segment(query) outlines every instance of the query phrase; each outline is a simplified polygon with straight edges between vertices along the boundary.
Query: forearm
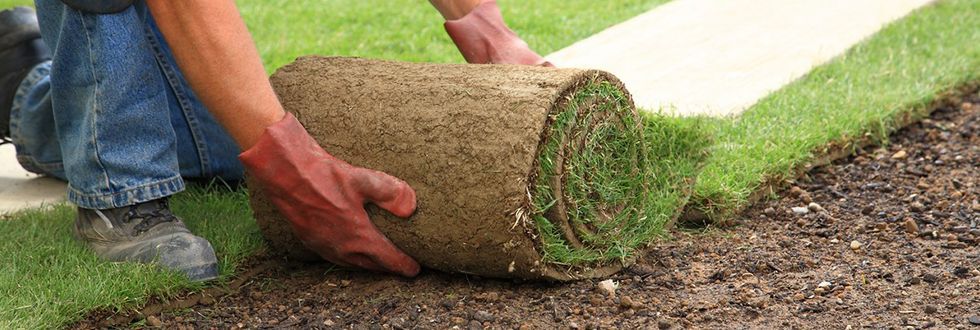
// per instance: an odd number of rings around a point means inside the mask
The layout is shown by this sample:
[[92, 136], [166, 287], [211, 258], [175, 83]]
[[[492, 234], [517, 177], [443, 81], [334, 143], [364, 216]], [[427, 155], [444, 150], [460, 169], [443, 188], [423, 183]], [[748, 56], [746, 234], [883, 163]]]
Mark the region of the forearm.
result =
[[474, 8], [480, 4], [483, 0], [429, 0], [432, 5], [439, 11], [446, 20], [455, 20], [461, 18], [470, 12]]
[[208, 109], [226, 129], [243, 150], [252, 147], [268, 126], [281, 120], [285, 113], [270, 84], [251, 36], [240, 16], [233, 0], [147, 0], [149, 7], [160, 29], [171, 48], [180, 68], [191, 86]]

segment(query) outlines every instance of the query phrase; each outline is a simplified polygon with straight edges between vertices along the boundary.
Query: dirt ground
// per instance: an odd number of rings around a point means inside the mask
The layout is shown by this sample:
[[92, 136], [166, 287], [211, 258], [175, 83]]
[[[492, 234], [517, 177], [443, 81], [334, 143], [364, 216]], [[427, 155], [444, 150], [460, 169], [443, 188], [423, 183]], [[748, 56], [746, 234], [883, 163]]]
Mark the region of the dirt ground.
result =
[[810, 172], [777, 200], [760, 203], [741, 215], [736, 228], [705, 228], [674, 231], [674, 239], [659, 244], [637, 265], [612, 278], [619, 286], [612, 296], [600, 289], [599, 280], [563, 284], [507, 281], [425, 271], [417, 278], [409, 279], [337, 269], [325, 264], [307, 265], [272, 262], [273, 267], [246, 282], [237, 292], [192, 308], [152, 316], [138, 324], [171, 328], [340, 328], [371, 329], [458, 328], [464, 329], [611, 328], [874, 328], [945, 328], [980, 329], [980, 137], [980, 97], [973, 96], [939, 108], [931, 118], [895, 133], [889, 146], [866, 149], [854, 156]]

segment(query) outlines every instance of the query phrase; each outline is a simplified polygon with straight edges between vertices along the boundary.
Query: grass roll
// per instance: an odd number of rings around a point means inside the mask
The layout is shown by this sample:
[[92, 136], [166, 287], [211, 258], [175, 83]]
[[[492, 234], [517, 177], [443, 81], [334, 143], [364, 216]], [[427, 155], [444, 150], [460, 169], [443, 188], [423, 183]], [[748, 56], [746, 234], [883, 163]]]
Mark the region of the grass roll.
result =
[[[294, 113], [325, 150], [354, 165], [383, 171], [407, 181], [418, 193], [418, 210], [410, 219], [399, 219], [369, 204], [368, 210], [375, 225], [403, 250], [428, 268], [495, 277], [565, 280], [604, 276], [617, 272], [662, 231], [684, 203], [693, 173], [692, 146], [682, 144], [693, 130], [675, 129], [666, 117], [640, 116], [619, 79], [603, 71], [498, 65], [423, 64], [336, 57], [304, 57], [274, 73], [271, 81], [286, 110]], [[294, 237], [289, 226], [255, 186], [250, 190], [253, 212], [272, 249], [303, 260], [316, 258]], [[658, 173], [682, 163], [685, 167], [672, 173]]]

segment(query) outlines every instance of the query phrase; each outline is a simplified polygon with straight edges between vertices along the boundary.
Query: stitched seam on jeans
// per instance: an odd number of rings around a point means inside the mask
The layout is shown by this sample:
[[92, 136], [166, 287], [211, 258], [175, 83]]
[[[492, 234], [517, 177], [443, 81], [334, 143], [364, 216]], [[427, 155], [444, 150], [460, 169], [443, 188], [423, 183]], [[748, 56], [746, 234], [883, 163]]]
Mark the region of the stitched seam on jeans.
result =
[[100, 84], [96, 72], [95, 55], [92, 49], [92, 39], [89, 33], [88, 27], [85, 23], [85, 18], [80, 11], [72, 9], [68, 9], [77, 14], [85, 32], [89, 55], [89, 62], [95, 86], [93, 105], [93, 110], [92, 129], [93, 133], [92, 140], [93, 146], [95, 150], [95, 160], [103, 174], [105, 181], [105, 188], [110, 191], [112, 187], [109, 177], [108, 172], [102, 162], [98, 144], [98, 133], [97, 120], [99, 113], [99, 88]]
[[20, 109], [28, 96], [30, 91], [30, 87], [34, 86], [46, 76], [50, 74], [50, 70], [52, 62], [51, 60], [46, 60], [32, 67], [29, 72], [17, 87], [15, 91], [14, 102], [11, 108], [9, 127], [8, 126], [11, 140], [18, 141], [19, 133], [19, 121], [11, 120], [15, 117], [19, 119], [20, 113]]
[[17, 155], [16, 158], [21, 165], [27, 169], [30, 167], [41, 170], [44, 172], [49, 173], [57, 171], [64, 171], [64, 166], [62, 162], [55, 162], [47, 163], [41, 162], [32, 156], [28, 155]]
[[69, 200], [74, 201], [80, 200], [85, 202], [83, 204], [90, 204], [106, 205], [110, 207], [121, 207], [126, 205], [117, 205], [116, 200], [121, 199], [125, 200], [122, 204], [131, 205], [138, 192], [143, 192], [143, 195], [160, 195], [144, 200], [147, 201], [167, 197], [180, 192], [185, 188], [181, 176], [179, 175], [168, 178], [152, 182], [129, 188], [108, 194], [91, 194], [82, 192], [69, 184], [68, 191]]
[[200, 176], [205, 177], [211, 175], [210, 161], [207, 155], [207, 145], [201, 141], [203, 134], [200, 130], [199, 124], [196, 117], [191, 114], [192, 110], [184, 90], [176, 88], [180, 85], [174, 72], [174, 68], [171, 67], [164, 56], [162, 47], [159, 39], [158, 41], [146, 21], [144, 24], [144, 34], [150, 44], [155, 56], [160, 69], [176, 98], [184, 119], [191, 133], [192, 142], [198, 155], [199, 165], [201, 169]]

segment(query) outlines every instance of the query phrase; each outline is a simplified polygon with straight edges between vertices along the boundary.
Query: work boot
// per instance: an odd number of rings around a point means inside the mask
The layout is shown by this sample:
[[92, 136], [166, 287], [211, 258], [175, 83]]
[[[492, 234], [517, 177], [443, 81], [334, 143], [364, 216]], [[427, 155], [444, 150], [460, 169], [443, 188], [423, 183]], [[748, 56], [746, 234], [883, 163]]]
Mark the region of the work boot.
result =
[[12, 9], [0, 11], [0, 135], [0, 139], [4, 139], [10, 136], [9, 127], [10, 113], [15, 93], [22, 81], [33, 67], [51, 58], [49, 50], [41, 38], [37, 19], [33, 9], [26, 7], [16, 7]]
[[111, 261], [127, 261], [145, 263], [156, 263], [164, 267], [180, 271], [186, 274], [191, 280], [202, 281], [216, 278], [218, 274], [217, 261], [211, 245], [206, 239], [193, 235], [185, 226], [181, 220], [171, 213], [166, 198], [125, 207], [102, 210], [79, 208], [74, 230], [75, 237], [85, 243], [101, 257]]
[[459, 19], [446, 21], [444, 25], [447, 32], [468, 63], [479, 64], [518, 64], [527, 65], [554, 66], [528, 47], [529, 46], [510, 29], [506, 26], [499, 8], [494, 0], [489, 0], [481, 3], [465, 16]]

